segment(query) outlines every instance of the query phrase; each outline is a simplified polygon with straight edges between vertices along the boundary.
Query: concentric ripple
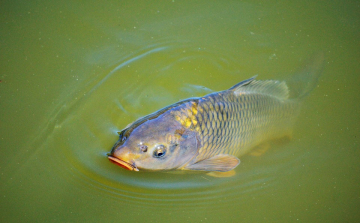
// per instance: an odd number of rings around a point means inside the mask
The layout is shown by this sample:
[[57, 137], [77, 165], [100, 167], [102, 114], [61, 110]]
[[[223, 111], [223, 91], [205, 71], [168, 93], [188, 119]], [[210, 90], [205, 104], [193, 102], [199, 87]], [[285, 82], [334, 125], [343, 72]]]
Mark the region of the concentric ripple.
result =
[[[189, 97], [200, 96], [211, 92], [210, 88], [217, 90], [222, 90], [247, 77], [239, 77], [237, 69], [230, 64], [237, 64], [225, 55], [212, 54], [210, 49], [202, 49], [187, 43], [183, 46], [173, 43], [167, 43], [167, 45], [153, 45], [121, 58], [107, 69], [102, 69], [103, 73], [94, 75], [90, 80], [77, 88], [66, 98], [60, 103], [46, 127], [52, 129], [51, 133], [45, 137], [42, 146], [48, 149], [54, 162], [58, 168], [57, 174], [81, 188], [92, 187], [99, 192], [134, 205], [168, 206], [175, 203], [183, 208], [209, 203], [219, 204], [233, 200], [239, 200], [240, 195], [248, 193], [262, 193], [274, 184], [274, 177], [279, 169], [284, 169], [289, 163], [290, 151], [281, 157], [273, 153], [260, 158], [245, 157], [240, 166], [236, 169], [237, 173], [233, 178], [214, 178], [203, 173], [181, 172], [136, 172], [125, 170], [109, 162], [106, 155], [117, 140], [117, 132], [138, 118], [148, 114], [170, 104]], [[275, 165], [273, 159], [278, 159]]]

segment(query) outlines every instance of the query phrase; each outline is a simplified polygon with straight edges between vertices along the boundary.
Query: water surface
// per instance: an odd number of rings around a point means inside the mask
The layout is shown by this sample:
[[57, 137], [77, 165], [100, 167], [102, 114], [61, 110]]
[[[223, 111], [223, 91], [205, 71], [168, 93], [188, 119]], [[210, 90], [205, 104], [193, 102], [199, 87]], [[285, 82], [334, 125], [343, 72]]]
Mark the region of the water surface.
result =
[[[86, 3], [63, 2], [4, 2], [1, 7], [0, 70], [0, 196], [0, 218], [2, 222], [185, 222], [354, 222], [359, 220], [360, 191], [359, 180], [359, 71], [359, 22], [360, 4], [355, 1], [305, 1], [289, 3], [285, 1], [176, 1], [140, 2], [115, 1]], [[286, 79], [301, 63], [317, 51], [324, 51], [327, 65], [317, 87], [305, 102], [290, 142], [274, 146], [260, 157], [244, 156], [233, 178], [214, 178], [202, 173], [131, 172], [110, 163], [106, 156], [117, 139], [117, 132], [136, 119], [180, 100], [226, 89], [241, 81], [257, 74], [259, 79]]]

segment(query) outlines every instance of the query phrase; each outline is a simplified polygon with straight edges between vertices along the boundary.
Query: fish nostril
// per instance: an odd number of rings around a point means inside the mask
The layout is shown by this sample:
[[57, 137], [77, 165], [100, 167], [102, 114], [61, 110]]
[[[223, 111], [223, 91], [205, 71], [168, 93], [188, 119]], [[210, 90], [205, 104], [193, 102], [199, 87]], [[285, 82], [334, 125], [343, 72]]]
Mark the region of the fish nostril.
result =
[[145, 145], [140, 145], [140, 150], [143, 152], [147, 152], [148, 147]]

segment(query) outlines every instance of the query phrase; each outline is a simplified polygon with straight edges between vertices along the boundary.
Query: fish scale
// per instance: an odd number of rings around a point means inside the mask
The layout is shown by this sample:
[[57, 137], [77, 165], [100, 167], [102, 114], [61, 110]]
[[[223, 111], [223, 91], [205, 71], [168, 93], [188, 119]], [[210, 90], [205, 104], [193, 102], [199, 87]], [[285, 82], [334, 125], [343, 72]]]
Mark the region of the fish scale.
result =
[[[291, 125], [292, 121], [291, 117], [295, 116], [296, 110], [294, 107], [296, 103], [283, 102], [271, 96], [258, 94], [244, 93], [236, 95], [232, 92], [219, 92], [182, 105], [181, 113], [174, 113], [176, 118], [187, 128], [198, 131], [201, 144], [197, 161], [203, 160], [215, 155], [226, 153], [237, 156], [247, 152], [249, 148], [253, 147], [268, 135], [274, 135], [269, 133], [271, 130], [276, 131], [278, 124], [284, 124], [282, 120], [287, 120], [287, 125]], [[190, 126], [186, 120], [193, 120]], [[196, 115], [192, 112], [196, 108]], [[280, 136], [283, 132], [277, 131]]]

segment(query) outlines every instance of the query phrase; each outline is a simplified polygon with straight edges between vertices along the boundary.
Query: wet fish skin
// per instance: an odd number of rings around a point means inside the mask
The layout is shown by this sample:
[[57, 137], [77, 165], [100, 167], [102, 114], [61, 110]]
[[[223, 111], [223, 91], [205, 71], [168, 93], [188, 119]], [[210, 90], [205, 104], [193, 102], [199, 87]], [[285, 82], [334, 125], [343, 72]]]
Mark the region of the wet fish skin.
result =
[[[223, 172], [231, 170], [240, 163], [239, 157], [248, 152], [255, 146], [267, 140], [284, 136], [290, 132], [299, 113], [302, 100], [314, 87], [320, 74], [323, 61], [323, 57], [320, 53], [305, 66], [303, 74], [305, 78], [300, 85], [291, 79], [286, 81], [296, 86], [296, 92], [291, 92], [286, 82], [272, 80], [258, 81], [254, 77], [239, 83], [228, 90], [212, 93], [200, 98], [192, 98], [171, 105], [142, 118], [131, 124], [120, 133], [119, 140], [114, 146], [109, 156], [113, 162], [119, 160], [118, 164], [128, 169], [166, 170], [173, 169], [199, 170], [206, 171], [219, 171]], [[301, 78], [302, 72], [295, 75], [296, 79]], [[140, 150], [140, 146], [146, 146], [146, 152]]]
[[[227, 154], [238, 157], [246, 153], [253, 147], [267, 139], [280, 137], [287, 134], [290, 130], [299, 112], [300, 105], [299, 101], [280, 98], [270, 94], [236, 91], [229, 90], [210, 94], [195, 101], [191, 109], [189, 105], [180, 111], [173, 111], [175, 119], [180, 121], [185, 127], [197, 132], [201, 143], [199, 153], [193, 163], [221, 154]], [[197, 111], [196, 115], [190, 116], [186, 114], [186, 111], [194, 109], [195, 106]], [[251, 81], [253, 85], [258, 85], [252, 77]], [[268, 84], [273, 84], [276, 82], [270, 81]]]

